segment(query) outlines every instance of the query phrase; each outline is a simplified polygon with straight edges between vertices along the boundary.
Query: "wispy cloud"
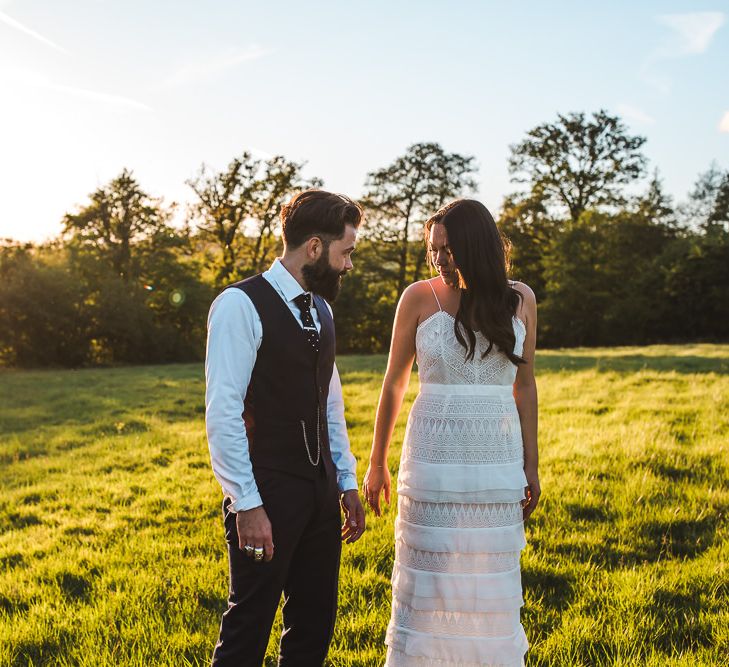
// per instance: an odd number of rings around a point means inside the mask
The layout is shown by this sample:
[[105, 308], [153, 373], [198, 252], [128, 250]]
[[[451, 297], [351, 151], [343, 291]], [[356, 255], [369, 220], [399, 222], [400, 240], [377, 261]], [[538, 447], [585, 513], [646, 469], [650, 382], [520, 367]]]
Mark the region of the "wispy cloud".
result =
[[654, 118], [640, 109], [626, 104], [619, 104], [617, 108], [620, 115], [628, 119], [641, 124], [654, 124], [655, 120]]
[[729, 111], [726, 111], [720, 120], [718, 128], [720, 132], [725, 133], [729, 133]]
[[705, 53], [708, 49], [716, 33], [726, 21], [726, 15], [721, 12], [694, 12], [690, 13], [659, 15], [655, 18], [659, 23], [670, 29], [670, 33], [661, 45], [648, 55], [640, 69], [641, 74], [645, 81], [663, 93], [669, 92], [671, 85], [670, 77], [664, 73], [656, 71], [656, 65], [667, 60]]
[[144, 111], [152, 111], [152, 108], [140, 101], [127, 97], [63, 85], [50, 83], [47, 87], [51, 90], [111, 105], [116, 107]]
[[656, 19], [674, 31], [673, 40], [662, 49], [664, 57], [674, 57], [693, 54], [700, 54], [707, 50], [716, 32], [725, 22], [725, 15], [721, 12], [699, 12], [693, 13], [662, 15]]
[[0, 22], [29, 36], [63, 53], [67, 53], [67, 51], [56, 43], [40, 34], [5, 13], [0, 11]]
[[269, 55], [272, 51], [256, 45], [252, 45], [244, 49], [236, 49], [203, 61], [183, 66], [164, 81], [167, 86], [177, 86], [204, 81], [227, 70], [232, 69], [246, 62], [254, 61]]
[[91, 90], [83, 88], [56, 83], [41, 74], [30, 70], [18, 68], [5, 68], [0, 71], [0, 78], [9, 82], [47, 90], [109, 105], [117, 108], [141, 111], [152, 111], [151, 107], [137, 100], [123, 96]]

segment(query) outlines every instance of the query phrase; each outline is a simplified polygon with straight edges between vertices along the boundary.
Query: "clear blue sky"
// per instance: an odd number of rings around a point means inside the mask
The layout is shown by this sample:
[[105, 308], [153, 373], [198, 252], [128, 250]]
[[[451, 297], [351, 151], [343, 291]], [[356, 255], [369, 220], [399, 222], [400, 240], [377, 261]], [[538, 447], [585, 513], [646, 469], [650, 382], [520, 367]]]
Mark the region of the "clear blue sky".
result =
[[574, 1], [488, 2], [276, 2], [161, 0], [0, 0], [0, 237], [38, 240], [57, 234], [63, 214], [86, 201], [87, 194], [128, 166], [152, 195], [183, 202], [190, 197], [184, 182], [204, 162], [219, 169], [246, 148], [308, 162], [307, 175], [323, 177], [327, 188], [359, 196], [367, 172], [386, 165], [414, 141], [438, 141], [448, 150], [475, 155], [480, 166], [478, 196], [495, 211], [511, 187], [507, 170], [508, 149], [534, 125], [554, 119], [557, 112], [607, 110], [621, 115], [632, 131], [648, 137], [645, 151], [673, 197], [683, 198], [697, 176], [714, 161], [729, 168], [729, 1], [663, 1], [591, 3]]

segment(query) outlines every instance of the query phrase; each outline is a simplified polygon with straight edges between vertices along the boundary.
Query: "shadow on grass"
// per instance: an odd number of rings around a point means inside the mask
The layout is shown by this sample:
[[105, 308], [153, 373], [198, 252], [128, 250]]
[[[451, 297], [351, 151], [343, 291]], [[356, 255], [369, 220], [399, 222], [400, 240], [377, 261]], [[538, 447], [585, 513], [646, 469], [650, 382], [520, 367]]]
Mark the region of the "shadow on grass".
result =
[[0, 402], [4, 406], [0, 418], [0, 431], [7, 433], [21, 433], [45, 427], [94, 425], [88, 435], [94, 436], [135, 433], [147, 430], [147, 425], [138, 419], [151, 411], [169, 420], [201, 418], [204, 402], [204, 382], [202, 378], [202, 364], [175, 364], [167, 366], [100, 368], [73, 370], [4, 371]]
[[3, 518], [3, 522], [7, 521], [7, 524], [13, 529], [23, 529], [31, 526], [40, 525], [42, 522], [41, 518], [35, 514], [27, 512], [9, 512]]
[[9, 615], [24, 613], [28, 611], [30, 607], [28, 602], [14, 598], [9, 597], [4, 594], [0, 593], [0, 611], [1, 611]]
[[660, 356], [625, 353], [607, 356], [553, 352], [539, 356], [537, 364], [540, 372], [594, 370], [608, 372], [631, 373], [642, 370], [649, 370], [663, 372], [674, 372], [689, 374], [715, 373], [721, 375], [729, 374], [729, 357], [704, 357], [695, 355], [679, 356], [666, 355]]
[[388, 578], [391, 576], [394, 562], [394, 544], [389, 544], [376, 550], [366, 553], [358, 553], [351, 556], [350, 562], [351, 566], [360, 572], [364, 572], [371, 569], [379, 574]]
[[525, 591], [530, 597], [541, 599], [541, 603], [544, 607], [558, 612], [563, 610], [571, 603], [575, 596], [574, 579], [573, 575], [542, 566], [527, 565], [522, 571], [522, 584]]
[[658, 590], [653, 594], [649, 609], [655, 616], [660, 629], [651, 639], [656, 648], [669, 655], [695, 651], [700, 648], [712, 646], [713, 640], [712, 624], [703, 617], [704, 603], [702, 599], [705, 592], [705, 582], [694, 582], [680, 589]]
[[643, 524], [640, 537], [644, 552], [648, 555], [648, 560], [654, 560], [662, 555], [679, 558], [695, 558], [713, 545], [719, 518], [715, 515], [708, 515], [700, 519], [678, 519], [670, 521], [656, 521]]
[[610, 520], [614, 514], [603, 505], [592, 503], [566, 503], [565, 508], [573, 521], [598, 522], [604, 522]]
[[14, 647], [15, 656], [11, 663], [12, 667], [26, 667], [30, 665], [48, 665], [53, 664], [50, 660], [52, 656], [64, 655], [74, 640], [70, 632], [59, 628], [55, 628], [53, 634], [23, 639], [19, 640]]
[[721, 485], [723, 480], [727, 479], [728, 470], [716, 456], [686, 452], [652, 453], [636, 461], [633, 466], [639, 469], [648, 469], [655, 475], [671, 482], [709, 483]]
[[[24, 563], [25, 559], [24, 555], [16, 552], [17, 553], [10, 553], [6, 555], [0, 556], [0, 569], [8, 569], [20, 566]], [[2, 607], [2, 601], [1, 603], [2, 598], [0, 598], [0, 607]]]
[[90, 599], [92, 588], [92, 580], [94, 573], [89, 573], [81, 574], [70, 572], [61, 572], [55, 577], [63, 595], [69, 600], [77, 600], [86, 602]]
[[551, 547], [555, 552], [579, 563], [592, 564], [604, 569], [613, 570], [632, 567], [647, 563], [654, 563], [668, 559], [692, 559], [698, 557], [714, 544], [719, 518], [713, 514], [699, 519], [678, 519], [642, 523], [621, 535], [612, 535], [602, 538], [599, 549], [592, 540], [562, 542]]

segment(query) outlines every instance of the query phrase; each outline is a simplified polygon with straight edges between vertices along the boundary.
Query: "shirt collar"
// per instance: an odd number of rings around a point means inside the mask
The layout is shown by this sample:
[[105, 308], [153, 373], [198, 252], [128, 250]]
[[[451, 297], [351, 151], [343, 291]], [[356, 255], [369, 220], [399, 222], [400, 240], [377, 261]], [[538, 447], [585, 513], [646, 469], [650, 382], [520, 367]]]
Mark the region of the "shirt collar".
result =
[[269, 269], [266, 273], [268, 278], [274, 282], [284, 296], [287, 301], [291, 301], [298, 296], [306, 291], [286, 268], [280, 260], [280, 258], [276, 258]]

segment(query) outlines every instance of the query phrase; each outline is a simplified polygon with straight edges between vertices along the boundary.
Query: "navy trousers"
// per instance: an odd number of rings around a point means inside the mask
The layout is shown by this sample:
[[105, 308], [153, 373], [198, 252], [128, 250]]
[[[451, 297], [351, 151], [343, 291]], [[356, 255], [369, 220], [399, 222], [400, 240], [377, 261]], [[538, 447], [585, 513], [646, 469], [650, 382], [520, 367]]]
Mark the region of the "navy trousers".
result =
[[335, 472], [325, 475], [323, 466], [313, 481], [274, 470], [256, 469], [254, 473], [263, 504], [272, 525], [274, 556], [271, 562], [255, 562], [239, 548], [235, 514], [227, 510], [229, 499], [223, 502], [223, 514], [229, 561], [230, 584], [227, 610], [223, 615], [219, 636], [212, 658], [212, 667], [262, 667], [275, 614], [283, 593], [283, 626], [278, 663], [280, 667], [322, 667], [332, 637], [336, 617], [339, 567], [341, 551], [341, 518]]

